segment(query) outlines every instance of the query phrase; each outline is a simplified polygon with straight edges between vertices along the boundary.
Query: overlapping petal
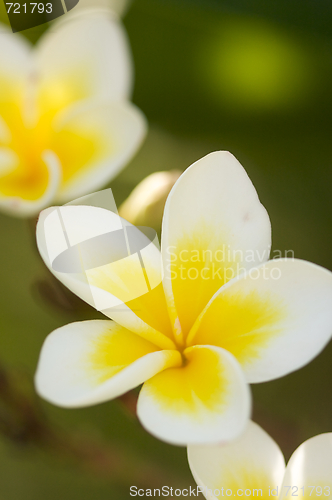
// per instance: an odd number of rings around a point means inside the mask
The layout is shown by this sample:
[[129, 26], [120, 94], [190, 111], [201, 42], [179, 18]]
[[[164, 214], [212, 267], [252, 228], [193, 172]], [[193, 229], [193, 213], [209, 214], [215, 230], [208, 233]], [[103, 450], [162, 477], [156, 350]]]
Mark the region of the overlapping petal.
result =
[[198, 319], [188, 338], [188, 345], [203, 344], [217, 345], [231, 352], [239, 361], [250, 383], [261, 382], [280, 377], [303, 366], [315, 357], [325, 346], [332, 336], [332, 273], [316, 265], [300, 260], [276, 259], [260, 266], [222, 288], [213, 298]]
[[165, 209], [162, 231], [162, 248], [165, 271], [165, 288], [172, 318], [180, 338], [186, 336], [197, 317], [217, 290], [225, 283], [238, 274], [268, 259], [271, 241], [270, 222], [266, 211], [259, 201], [256, 191], [244, 169], [229, 152], [215, 152], [206, 156], [187, 169], [174, 186], [168, 198]]
[[[65, 206], [57, 209], [48, 209], [42, 212], [37, 225], [37, 242], [40, 253], [51, 272], [72, 291], [88, 303], [130, 330], [135, 332], [164, 349], [171, 349], [175, 347], [163, 290], [161, 283], [161, 261], [160, 252], [150, 240], [136, 228], [127, 223], [116, 214], [108, 210], [96, 207], [82, 206]], [[125, 228], [133, 228], [135, 232], [134, 237], [139, 240], [141, 250], [128, 253]], [[109, 242], [108, 237], [117, 233], [117, 238]], [[57, 267], [54, 260], [61, 258], [59, 262]], [[84, 245], [89, 240], [89, 246]]]
[[197, 484], [201, 487], [207, 500], [215, 500], [225, 495], [228, 489], [227, 496], [237, 497], [244, 496], [245, 489], [250, 490], [250, 495], [265, 498], [269, 497], [268, 492], [278, 487], [278, 492], [286, 469], [283, 454], [273, 439], [254, 422], [249, 422], [245, 432], [237, 439], [230, 443], [218, 444], [206, 446], [197, 446], [189, 445], [188, 450], [188, 457], [190, 468]]
[[158, 347], [111, 321], [103, 320], [96, 320], [69, 324], [55, 331], [48, 336], [43, 346], [36, 374], [36, 386], [38, 393], [48, 401], [63, 407], [73, 407], [86, 406], [106, 401], [114, 398], [134, 388], [149, 378], [162, 370], [181, 363], [181, 357], [177, 351], [161, 351]]
[[143, 387], [139, 396], [137, 411], [140, 421], [147, 430], [160, 439], [178, 445], [218, 442], [231, 440], [240, 434], [245, 426], [250, 414], [250, 393], [240, 368], [234, 357], [221, 348], [206, 346], [196, 346], [183, 351], [184, 364], [177, 368], [171, 368], [160, 373], [146, 382]]

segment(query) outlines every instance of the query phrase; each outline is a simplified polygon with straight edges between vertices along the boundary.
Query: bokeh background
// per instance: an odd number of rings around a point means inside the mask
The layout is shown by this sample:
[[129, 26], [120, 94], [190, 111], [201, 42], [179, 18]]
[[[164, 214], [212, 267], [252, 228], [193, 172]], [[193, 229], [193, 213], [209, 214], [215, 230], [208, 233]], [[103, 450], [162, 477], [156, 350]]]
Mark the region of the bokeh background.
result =
[[[131, 42], [136, 71], [134, 102], [146, 113], [150, 126], [146, 142], [131, 164], [110, 184], [118, 206], [145, 176], [157, 170], [185, 169], [194, 161], [214, 150], [229, 149], [244, 165], [270, 215], [273, 231], [273, 248], [282, 251], [293, 250], [296, 256], [332, 269], [332, 3], [326, 0], [133, 0], [123, 20]], [[71, 321], [98, 317], [97, 313], [72, 300], [51, 280], [38, 255], [34, 240], [34, 221], [28, 222], [0, 215], [1, 300], [0, 305], [0, 361], [6, 372], [0, 379], [0, 500], [129, 500], [129, 486], [136, 483], [139, 476], [152, 485], [193, 485], [186, 458], [186, 450], [162, 443], [147, 434], [128, 410], [131, 402], [116, 401], [82, 410], [63, 410], [34, 399], [30, 385], [44, 338], [50, 331]], [[305, 368], [282, 379], [252, 387], [254, 399], [254, 417], [279, 443], [287, 458], [302, 441], [316, 434], [332, 430], [332, 344], [321, 355]], [[46, 27], [24, 31], [24, 35], [35, 42]], [[11, 384], [18, 393], [14, 402], [7, 396]], [[17, 407], [28, 414], [28, 422], [17, 413]], [[39, 404], [36, 418], [29, 406]], [[6, 16], [1, 2], [0, 19], [5, 22]], [[46, 429], [36, 419], [55, 431]]]

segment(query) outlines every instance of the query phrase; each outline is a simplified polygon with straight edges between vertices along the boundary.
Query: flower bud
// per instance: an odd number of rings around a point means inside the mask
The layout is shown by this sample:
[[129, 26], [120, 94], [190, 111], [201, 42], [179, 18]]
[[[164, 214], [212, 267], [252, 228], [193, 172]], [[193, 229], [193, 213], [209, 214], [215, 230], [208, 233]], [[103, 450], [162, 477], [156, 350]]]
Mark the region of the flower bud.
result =
[[119, 208], [119, 215], [133, 224], [139, 226], [147, 226], [158, 230], [160, 229], [163, 212], [166, 200], [169, 193], [175, 183], [181, 174], [179, 170], [172, 170], [153, 173], [147, 177], [140, 183], [136, 187], [129, 196]]

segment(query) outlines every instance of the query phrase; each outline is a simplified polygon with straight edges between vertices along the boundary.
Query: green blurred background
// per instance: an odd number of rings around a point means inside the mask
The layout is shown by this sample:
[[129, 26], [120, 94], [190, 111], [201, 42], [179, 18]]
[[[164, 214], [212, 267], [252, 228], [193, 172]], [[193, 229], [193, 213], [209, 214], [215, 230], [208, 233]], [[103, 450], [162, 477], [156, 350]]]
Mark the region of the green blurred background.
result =
[[[130, 38], [136, 69], [134, 101], [148, 117], [150, 129], [146, 142], [134, 160], [110, 185], [119, 205], [141, 179], [157, 170], [184, 169], [197, 159], [214, 150], [229, 149], [244, 165], [270, 215], [273, 231], [273, 248], [283, 251], [293, 249], [296, 256], [332, 269], [332, 119], [332, 3], [328, 0], [135, 0], [123, 19]], [[101, 444], [121, 448], [126, 458], [127, 470], [124, 478], [115, 477], [111, 470], [99, 474], [62, 453], [56, 453], [27, 442], [19, 436], [14, 440], [0, 436], [0, 500], [83, 500], [130, 499], [129, 491], [136, 463], [144, 462], [160, 469], [165, 479], [160, 485], [180, 481], [185, 486], [193, 484], [187, 463], [185, 449], [169, 446], [150, 437], [116, 400], [85, 410], [63, 410], [40, 402], [52, 425], [59, 426], [69, 435], [73, 433]], [[0, 214], [1, 301], [0, 310], [0, 358], [6, 367], [18, 369], [32, 377], [43, 340], [50, 331], [71, 321], [99, 316], [94, 311], [80, 308], [64, 311], [51, 304], [49, 289], [40, 285], [48, 276], [35, 248], [33, 224]], [[307, 367], [282, 379], [252, 387], [254, 398], [254, 417], [279, 443], [287, 458], [302, 441], [318, 433], [332, 431], [332, 344]], [[35, 42], [45, 28], [36, 28], [23, 33]], [[6, 19], [2, 3], [1, 19]]]

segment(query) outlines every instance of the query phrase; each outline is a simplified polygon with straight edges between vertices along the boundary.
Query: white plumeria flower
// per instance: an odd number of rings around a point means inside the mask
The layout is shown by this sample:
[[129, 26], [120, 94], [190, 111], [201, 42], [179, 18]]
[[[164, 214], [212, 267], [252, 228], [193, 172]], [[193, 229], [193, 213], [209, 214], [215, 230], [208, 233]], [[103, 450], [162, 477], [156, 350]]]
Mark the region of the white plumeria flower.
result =
[[244, 497], [271, 498], [283, 500], [290, 499], [314, 499], [318, 496], [324, 498], [330, 496], [332, 491], [332, 433], [321, 434], [306, 441], [298, 447], [291, 457], [286, 468], [283, 455], [280, 449], [273, 439], [257, 424], [251, 421], [242, 436], [231, 443], [215, 445], [192, 445], [188, 447], [188, 457], [190, 468], [201, 493], [209, 500], [215, 500], [224, 497]]
[[[78, 269], [71, 273], [60, 272], [52, 268], [53, 257], [68, 248], [66, 241], [76, 246], [90, 238], [116, 229], [114, 214], [102, 208], [82, 206], [66, 206], [59, 209], [62, 219], [61, 225], [52, 208], [42, 212], [37, 228], [38, 247], [42, 257], [53, 274], [71, 290], [93, 306], [92, 294], [106, 303], [98, 309], [114, 321], [89, 321], [67, 325], [50, 334], [43, 347], [36, 376], [36, 384], [39, 394], [50, 402], [66, 407], [86, 406], [115, 398], [144, 382], [138, 401], [138, 416], [145, 428], [160, 439], [179, 445], [209, 443], [234, 439], [244, 430], [250, 415], [250, 395], [248, 383], [265, 382], [285, 375], [303, 366], [315, 357], [330, 339], [332, 330], [332, 273], [316, 265], [299, 260], [278, 259], [267, 262], [271, 240], [270, 221], [245, 170], [232, 155], [226, 152], [215, 152], [198, 161], [185, 171], [171, 190], [166, 203], [163, 221], [161, 255], [152, 243], [142, 254], [146, 273], [153, 285], [150, 290], [140, 280], [137, 255], [94, 269]], [[164, 278], [161, 284], [160, 260], [164, 261]], [[107, 307], [113, 301], [118, 307]]]
[[145, 135], [146, 124], [144, 116], [129, 100], [132, 83], [132, 63], [127, 37], [121, 24], [110, 17], [95, 13], [89, 16], [80, 16], [69, 22], [57, 23], [40, 40], [35, 48], [22, 35], [13, 33], [7, 28], [1, 25], [0, 82], [0, 208], [14, 215], [31, 216], [52, 202], [63, 203], [101, 187], [118, 173], [133, 156]]

